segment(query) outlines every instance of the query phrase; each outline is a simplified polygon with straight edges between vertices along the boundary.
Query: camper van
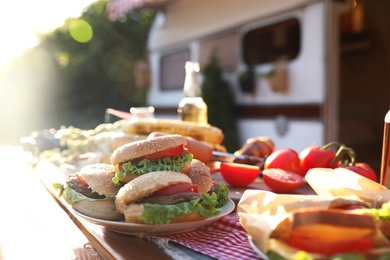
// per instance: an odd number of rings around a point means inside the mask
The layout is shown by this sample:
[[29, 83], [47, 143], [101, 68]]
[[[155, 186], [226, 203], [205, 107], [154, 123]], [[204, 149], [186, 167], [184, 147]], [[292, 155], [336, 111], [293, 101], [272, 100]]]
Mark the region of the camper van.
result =
[[[350, 2], [333, 3], [314, 0], [261, 1], [255, 0], [236, 1], [217, 0], [209, 1], [203, 0], [191, 1], [185, 0], [175, 2], [167, 6], [164, 11], [159, 13], [151, 30], [148, 43], [152, 80], [147, 102], [156, 108], [165, 111], [158, 115], [164, 117], [178, 117], [174, 112], [183, 96], [183, 84], [185, 75], [184, 66], [186, 61], [199, 61], [201, 70], [206, 65], [213, 51], [215, 51], [221, 66], [234, 91], [238, 113], [238, 128], [240, 141], [244, 142], [247, 138], [264, 135], [273, 138], [277, 147], [289, 147], [300, 150], [311, 144], [321, 145], [336, 138], [334, 121], [326, 119], [335, 117], [333, 109], [327, 109], [327, 99], [336, 94], [329, 87], [337, 88], [337, 82], [330, 82], [337, 72], [337, 64], [327, 50], [333, 49], [334, 55], [338, 52], [337, 39], [333, 39], [335, 28], [332, 17], [344, 12], [350, 8]], [[253, 80], [249, 86], [240, 85], [239, 77], [245, 73], [250, 75]]]
[[[159, 11], [149, 34], [148, 45], [151, 82], [147, 100], [149, 105], [154, 106], [157, 117], [178, 118], [177, 107], [183, 96], [183, 87], [186, 61], [200, 62], [200, 76], [212, 53], [216, 53], [224, 76], [229, 82], [234, 93], [238, 116], [238, 127], [240, 143], [253, 136], [269, 136], [274, 140], [277, 148], [289, 147], [299, 151], [311, 144], [322, 145], [331, 141], [338, 140], [355, 149], [361, 159], [379, 168], [384, 116], [390, 108], [390, 17], [385, 10], [390, 10], [390, 1], [385, 0], [213, 0], [156, 0]], [[150, 4], [154, 1], [143, 1]]]

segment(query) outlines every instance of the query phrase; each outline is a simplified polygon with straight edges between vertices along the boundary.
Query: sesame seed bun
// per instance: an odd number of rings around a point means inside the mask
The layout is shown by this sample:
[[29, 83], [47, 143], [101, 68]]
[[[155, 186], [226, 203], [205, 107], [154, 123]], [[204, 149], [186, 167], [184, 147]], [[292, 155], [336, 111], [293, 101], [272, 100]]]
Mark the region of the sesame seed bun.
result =
[[192, 184], [191, 179], [186, 175], [181, 173], [170, 171], [161, 171], [159, 172], [153, 172], [142, 175], [134, 179], [130, 182], [124, 185], [119, 191], [116, 197], [115, 203], [118, 210], [120, 213], [132, 212], [127, 209], [129, 205], [140, 199], [149, 195], [156, 191], [174, 184], [183, 183], [187, 183]]
[[133, 159], [142, 157], [151, 154], [159, 152], [182, 145], [186, 145], [187, 143], [184, 137], [180, 135], [164, 135], [166, 136], [161, 136], [150, 139], [138, 141], [126, 144], [117, 148], [113, 153], [111, 157], [111, 162], [113, 165], [117, 165], [121, 163], [127, 162]]
[[109, 164], [98, 163], [85, 166], [78, 173], [83, 179], [90, 187], [93, 191], [105, 196], [114, 198], [119, 190], [120, 187], [113, 185], [112, 179], [115, 175], [116, 168]]
[[88, 216], [99, 219], [110, 220], [121, 220], [125, 217], [117, 211], [115, 205], [115, 203], [113, 199], [108, 199], [106, 200], [93, 201], [83, 200], [78, 202], [72, 205], [73, 208], [77, 211], [87, 216]]
[[192, 183], [198, 186], [198, 192], [202, 194], [208, 192], [212, 186], [213, 185], [213, 181], [211, 176], [209, 167], [200, 161], [195, 159], [193, 159], [191, 163], [191, 169], [187, 175], [189, 176], [192, 181]]

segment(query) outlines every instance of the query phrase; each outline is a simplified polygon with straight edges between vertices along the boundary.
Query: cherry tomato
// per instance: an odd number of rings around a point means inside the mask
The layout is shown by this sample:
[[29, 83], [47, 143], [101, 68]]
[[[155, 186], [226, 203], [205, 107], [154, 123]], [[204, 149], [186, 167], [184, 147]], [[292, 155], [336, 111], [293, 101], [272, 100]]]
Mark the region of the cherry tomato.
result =
[[300, 175], [290, 171], [288, 171], [281, 169], [273, 168], [275, 169], [269, 169], [263, 170], [263, 179], [265, 184], [274, 191], [277, 192], [290, 192], [300, 187], [304, 181], [304, 178]]
[[161, 189], [155, 192], [151, 195], [151, 197], [158, 196], [164, 196], [181, 193], [188, 192], [193, 192], [198, 193], [198, 188], [196, 185], [187, 183], [181, 183], [179, 184], [175, 184]]
[[268, 169], [277, 168], [296, 173], [301, 175], [304, 176], [305, 174], [300, 163], [300, 161], [298, 153], [292, 149], [284, 148], [285, 149], [280, 149], [274, 152], [269, 156], [267, 158], [264, 164], [264, 169]]
[[358, 162], [353, 165], [339, 166], [348, 169], [365, 177], [373, 181], [378, 182], [378, 178], [376, 173], [375, 172], [368, 164], [360, 162]]
[[223, 178], [227, 183], [233, 186], [239, 187], [243, 187], [248, 185], [255, 181], [257, 177], [258, 177], [260, 172], [260, 168], [257, 166], [243, 164], [235, 163], [231, 163], [223, 162], [220, 166], [220, 171]]
[[309, 146], [300, 152], [299, 156], [301, 165], [303, 169], [304, 174], [305, 174], [312, 168], [334, 168], [331, 163], [334, 158], [336, 153], [334, 151], [316, 146]]
[[145, 158], [150, 160], [167, 157], [171, 156], [175, 156], [180, 154], [184, 152], [184, 147], [183, 145], [179, 145], [179, 146], [155, 153], [145, 156]]
[[291, 234], [288, 240], [289, 245], [298, 249], [311, 253], [317, 253], [325, 255], [330, 256], [341, 253], [363, 253], [368, 251], [373, 248], [372, 237], [354, 238], [341, 240], [331, 241], [326, 241], [318, 239], [309, 238], [301, 236], [298, 236]]

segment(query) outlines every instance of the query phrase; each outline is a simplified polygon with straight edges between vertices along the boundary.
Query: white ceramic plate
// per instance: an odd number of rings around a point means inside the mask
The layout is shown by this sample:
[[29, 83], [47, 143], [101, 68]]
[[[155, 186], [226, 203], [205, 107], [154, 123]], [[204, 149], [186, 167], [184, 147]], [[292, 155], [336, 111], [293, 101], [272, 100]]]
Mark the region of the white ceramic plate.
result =
[[217, 221], [225, 216], [229, 214], [234, 210], [235, 206], [234, 202], [230, 198], [226, 205], [222, 207], [221, 213], [215, 216], [199, 221], [166, 224], [162, 225], [151, 225], [143, 224], [129, 223], [122, 221], [111, 221], [99, 219], [87, 216], [76, 211], [72, 210], [75, 215], [80, 217], [90, 222], [95, 224], [100, 225], [112, 231], [123, 234], [135, 236], [142, 236], [165, 235], [186, 232], [191, 231], [210, 224]]
[[251, 237], [252, 236], [248, 236], [248, 239], [249, 243], [254, 250], [262, 259], [267, 260], [268, 260], [268, 256], [257, 247], [253, 241]]

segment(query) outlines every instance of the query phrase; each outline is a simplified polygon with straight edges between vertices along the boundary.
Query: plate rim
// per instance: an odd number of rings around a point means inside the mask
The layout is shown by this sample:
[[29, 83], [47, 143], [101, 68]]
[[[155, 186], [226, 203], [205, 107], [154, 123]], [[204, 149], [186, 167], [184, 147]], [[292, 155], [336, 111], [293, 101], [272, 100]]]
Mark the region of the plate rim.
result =
[[248, 239], [249, 243], [252, 248], [262, 259], [267, 260], [269, 259], [267, 255], [256, 246], [251, 236], [249, 235], [248, 234]]
[[[159, 233], [167, 234], [164, 232], [152, 232], [158, 226], [160, 230], [162, 229], [166, 230], [171, 228], [175, 228], [184, 227], [192, 224], [197, 226], [199, 228], [210, 224], [216, 221], [233, 212], [235, 208], [235, 204], [233, 200], [229, 198], [226, 204], [222, 207], [222, 211], [217, 215], [202, 220], [183, 222], [163, 224], [164, 225], [152, 225], [148, 224], [132, 223], [126, 222], [122, 220], [118, 221], [107, 220], [95, 218], [85, 215], [79, 212], [73, 208], [71, 208], [72, 213], [77, 216], [85, 220], [90, 223], [98, 225], [103, 227], [114, 232], [131, 235], [140, 236], [153, 236]], [[167, 232], [171, 234], [181, 233], [179, 232]], [[138, 231], [138, 229], [145, 229], [145, 231]], [[135, 231], [128, 231], [133, 228]]]

